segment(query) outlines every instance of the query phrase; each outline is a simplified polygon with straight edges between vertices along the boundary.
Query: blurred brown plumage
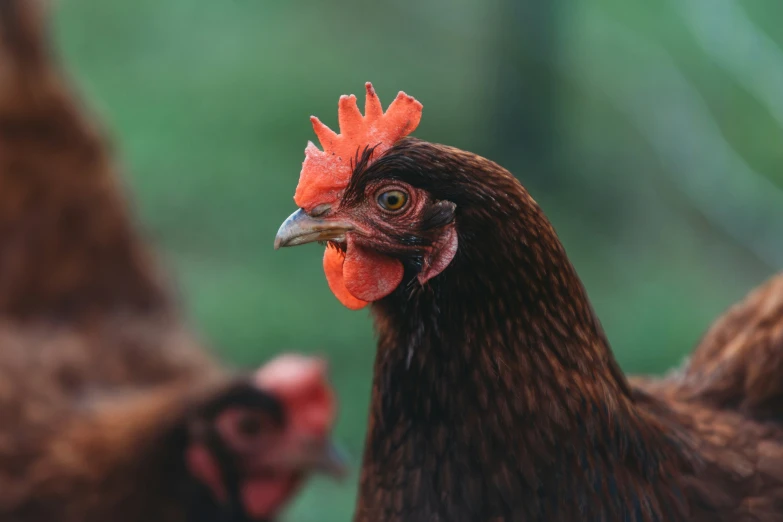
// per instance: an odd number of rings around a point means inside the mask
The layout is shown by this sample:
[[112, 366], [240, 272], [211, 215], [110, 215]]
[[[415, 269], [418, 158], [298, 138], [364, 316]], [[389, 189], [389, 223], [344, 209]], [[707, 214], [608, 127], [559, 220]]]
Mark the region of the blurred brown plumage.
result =
[[[520, 183], [505, 168], [470, 153], [405, 137], [376, 153], [371, 142], [360, 146], [348, 180], [326, 193], [309, 196], [278, 231], [277, 247], [329, 240], [324, 266], [333, 292], [347, 307], [358, 308], [371, 301], [378, 339], [371, 405], [356, 522], [493, 521], [688, 521], [692, 522], [783, 521], [783, 409], [779, 398], [783, 349], [780, 343], [782, 290], [778, 279], [717, 322], [684, 371], [661, 380], [627, 380], [618, 366], [585, 291], [550, 222]], [[318, 172], [303, 170], [299, 188], [311, 189]], [[341, 131], [359, 117], [343, 117], [345, 97], [341, 99]]]
[[57, 70], [47, 39], [43, 4], [29, 0], [0, 0], [0, 519], [27, 522], [247, 521], [272, 519], [310, 471], [330, 465], [327, 438], [333, 414], [333, 399], [320, 362], [288, 356], [262, 368], [255, 376], [228, 371], [208, 354], [185, 326], [142, 240], [134, 229], [117, 184], [114, 165], [100, 132], [86, 117]]
[[694, 352], [684, 372], [684, 391], [717, 407], [733, 409], [754, 417], [780, 420], [783, 409], [783, 276], [778, 275], [756, 289], [715, 322]]

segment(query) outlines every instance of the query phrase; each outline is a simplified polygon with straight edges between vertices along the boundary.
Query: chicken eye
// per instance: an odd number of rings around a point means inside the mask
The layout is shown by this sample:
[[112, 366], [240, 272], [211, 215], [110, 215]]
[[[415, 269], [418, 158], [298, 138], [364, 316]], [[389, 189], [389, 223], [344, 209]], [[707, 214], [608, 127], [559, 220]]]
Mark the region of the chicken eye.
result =
[[404, 192], [400, 190], [389, 190], [380, 194], [377, 199], [380, 206], [384, 209], [390, 211], [398, 211], [404, 207], [408, 200], [408, 195]]

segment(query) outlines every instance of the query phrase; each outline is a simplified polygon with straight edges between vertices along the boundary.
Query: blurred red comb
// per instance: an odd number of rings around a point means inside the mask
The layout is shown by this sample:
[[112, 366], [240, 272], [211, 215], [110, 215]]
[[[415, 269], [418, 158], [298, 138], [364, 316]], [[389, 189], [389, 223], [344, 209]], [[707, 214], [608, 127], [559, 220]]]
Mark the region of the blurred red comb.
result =
[[327, 375], [327, 364], [325, 360], [315, 357], [310, 357], [294, 354], [281, 354], [263, 366], [255, 373], [255, 382], [262, 388], [275, 394], [285, 405], [289, 419], [298, 429], [303, 429], [313, 433], [320, 437], [327, 435], [334, 422], [337, 407], [335, 395]]
[[354, 95], [340, 97], [338, 115], [340, 134], [337, 134], [315, 117], [310, 117], [314, 130], [324, 150], [320, 150], [310, 141], [305, 151], [305, 158], [294, 198], [297, 205], [308, 211], [321, 204], [334, 201], [348, 184], [352, 173], [352, 161], [367, 147], [375, 147], [373, 157], [380, 155], [398, 140], [413, 132], [420, 122], [423, 104], [401, 91], [385, 112], [372, 85], [369, 81], [366, 86], [365, 116], [359, 110]]

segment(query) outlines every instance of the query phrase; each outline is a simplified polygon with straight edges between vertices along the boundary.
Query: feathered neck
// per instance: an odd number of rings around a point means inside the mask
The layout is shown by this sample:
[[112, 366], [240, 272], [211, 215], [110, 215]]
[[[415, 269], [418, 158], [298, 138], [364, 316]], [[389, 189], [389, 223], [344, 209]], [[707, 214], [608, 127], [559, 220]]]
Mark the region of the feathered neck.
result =
[[[586, 293], [553, 228], [538, 206], [517, 181], [505, 171], [494, 175], [503, 177], [504, 189], [492, 192], [496, 209], [519, 209], [516, 215], [505, 212], [489, 212], [482, 206], [459, 209], [456, 217], [460, 248], [451, 265], [425, 287], [404, 284], [393, 294], [373, 307], [379, 336], [378, 362], [400, 359], [405, 382], [424, 384], [429, 376], [439, 381], [454, 378], [454, 385], [471, 383], [494, 387], [495, 398], [505, 397], [512, 402], [519, 402], [521, 415], [541, 409], [547, 412], [558, 398], [573, 411], [566, 392], [575, 386], [595, 390], [597, 399], [619, 403], [630, 402], [628, 385], [611, 352], [608, 342], [588, 300]], [[388, 378], [388, 372], [380, 371], [375, 378]], [[442, 407], [446, 407], [453, 397], [445, 396]], [[566, 421], [558, 414], [556, 422]]]
[[[483, 181], [487, 204], [458, 208], [459, 252], [450, 266], [424, 288], [406, 284], [373, 307], [379, 339], [358, 520], [576, 520], [586, 516], [609, 516], [608, 520], [635, 520], [644, 483], [665, 481], [659, 465], [670, 448], [662, 429], [637, 409], [584, 290], [550, 223], [529, 195], [511, 175], [499, 168]], [[385, 502], [403, 506], [407, 514], [390, 515], [377, 510]], [[653, 498], [656, 513], [666, 509]]]

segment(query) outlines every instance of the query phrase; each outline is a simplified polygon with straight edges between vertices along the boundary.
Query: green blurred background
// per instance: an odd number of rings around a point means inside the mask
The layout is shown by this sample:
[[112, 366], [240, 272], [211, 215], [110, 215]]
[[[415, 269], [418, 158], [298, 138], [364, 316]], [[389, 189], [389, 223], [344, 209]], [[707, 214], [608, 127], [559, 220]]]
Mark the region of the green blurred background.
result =
[[[548, 213], [584, 281], [623, 367], [630, 372], [662, 372], [680, 363], [714, 317], [783, 264], [783, 1], [673, 0], [645, 3], [610, 0], [579, 2], [527, 0], [366, 2], [355, 0], [276, 2], [265, 0], [136, 0], [132, 1], [59, 0], [56, 21], [57, 43], [84, 96], [110, 129], [127, 172], [126, 179], [145, 230], [176, 277], [194, 325], [232, 362], [254, 366], [282, 349], [327, 354], [342, 403], [337, 438], [357, 462], [362, 448], [374, 350], [370, 314], [343, 309], [329, 292], [321, 268], [322, 247], [311, 246], [274, 252], [271, 245], [279, 223], [295, 208], [292, 199], [307, 139], [315, 139], [307, 118], [312, 112], [334, 126], [338, 95], [362, 92], [363, 81], [373, 81], [385, 105], [402, 89], [420, 99], [426, 108], [417, 137], [460, 147], [497, 160], [514, 171]], [[288, 515], [290, 521], [349, 521], [355, 498], [355, 476], [342, 485], [315, 480]]]

